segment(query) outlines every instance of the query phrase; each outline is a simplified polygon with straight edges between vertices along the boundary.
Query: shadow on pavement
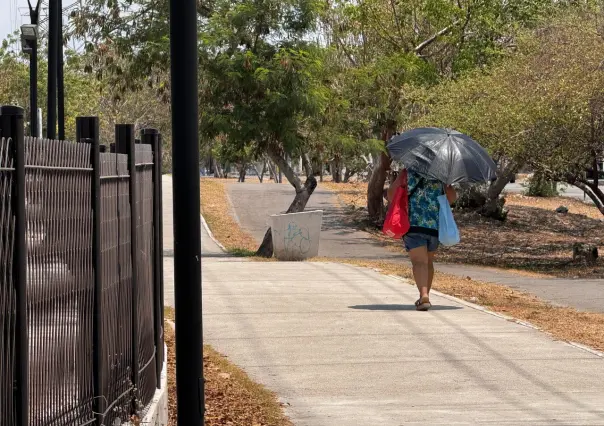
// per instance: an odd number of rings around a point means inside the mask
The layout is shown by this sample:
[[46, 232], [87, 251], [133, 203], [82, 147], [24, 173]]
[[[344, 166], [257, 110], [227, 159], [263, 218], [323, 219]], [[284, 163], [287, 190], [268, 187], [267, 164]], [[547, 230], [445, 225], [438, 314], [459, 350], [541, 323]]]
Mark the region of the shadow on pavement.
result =
[[[373, 311], [415, 311], [416, 309], [414, 305], [385, 304], [378, 304], [374, 305], [361, 305], [349, 306], [350, 309], [364, 310]], [[438, 311], [443, 310], [458, 310], [464, 308], [457, 306], [444, 306], [434, 305], [430, 310]]]

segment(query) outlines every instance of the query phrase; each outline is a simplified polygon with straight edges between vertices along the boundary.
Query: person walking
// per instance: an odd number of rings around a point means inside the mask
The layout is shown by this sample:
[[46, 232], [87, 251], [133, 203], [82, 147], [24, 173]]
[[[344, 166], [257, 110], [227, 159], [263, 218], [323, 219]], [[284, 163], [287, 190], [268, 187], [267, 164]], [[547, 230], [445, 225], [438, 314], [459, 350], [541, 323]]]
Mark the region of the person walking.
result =
[[424, 177], [408, 169], [407, 173], [399, 173], [395, 181], [388, 189], [387, 193], [388, 201], [392, 202], [396, 189], [403, 185], [407, 185], [407, 192], [409, 196], [409, 210], [408, 214], [410, 226], [408, 233], [403, 237], [403, 241], [412, 263], [413, 274], [420, 296], [415, 304], [417, 311], [426, 311], [430, 309], [431, 305], [429, 296], [434, 276], [434, 258], [439, 245], [439, 214], [440, 210], [438, 198], [445, 193], [450, 204], [457, 200], [457, 193], [451, 185], [444, 185], [441, 181]]

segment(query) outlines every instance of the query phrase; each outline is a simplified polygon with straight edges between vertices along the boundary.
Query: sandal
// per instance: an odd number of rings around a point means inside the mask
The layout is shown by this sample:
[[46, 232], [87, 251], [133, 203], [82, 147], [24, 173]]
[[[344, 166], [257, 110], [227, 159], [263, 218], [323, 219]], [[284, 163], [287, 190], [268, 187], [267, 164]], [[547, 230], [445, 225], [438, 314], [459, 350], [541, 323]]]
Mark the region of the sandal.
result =
[[428, 311], [432, 306], [428, 297], [424, 297], [419, 299], [415, 302], [416, 310], [419, 311]]

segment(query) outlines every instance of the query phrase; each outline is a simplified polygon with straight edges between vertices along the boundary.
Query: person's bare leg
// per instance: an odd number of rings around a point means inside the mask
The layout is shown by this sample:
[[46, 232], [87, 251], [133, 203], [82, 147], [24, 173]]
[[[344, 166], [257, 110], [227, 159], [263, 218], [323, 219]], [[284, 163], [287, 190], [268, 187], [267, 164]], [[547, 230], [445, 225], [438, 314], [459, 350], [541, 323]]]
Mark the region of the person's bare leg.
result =
[[429, 267], [429, 258], [426, 246], [413, 249], [409, 251], [409, 256], [412, 263], [414, 278], [420, 294], [420, 298], [428, 297], [429, 293], [430, 276]]
[[428, 295], [430, 291], [431, 290], [434, 276], [434, 262], [435, 252], [428, 252], [428, 269], [429, 273], [428, 286]]

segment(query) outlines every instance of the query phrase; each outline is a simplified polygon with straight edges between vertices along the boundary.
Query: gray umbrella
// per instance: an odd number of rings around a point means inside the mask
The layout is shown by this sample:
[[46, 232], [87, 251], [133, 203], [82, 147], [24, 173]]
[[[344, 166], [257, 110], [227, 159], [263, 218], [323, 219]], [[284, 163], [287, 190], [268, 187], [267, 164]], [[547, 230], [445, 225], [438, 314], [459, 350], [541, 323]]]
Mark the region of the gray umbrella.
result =
[[438, 180], [448, 185], [458, 183], [475, 183], [492, 181], [496, 176], [496, 166], [484, 148], [468, 136], [453, 130], [437, 128], [417, 128], [392, 137], [387, 147], [392, 159], [401, 163], [408, 169], [430, 178]]

